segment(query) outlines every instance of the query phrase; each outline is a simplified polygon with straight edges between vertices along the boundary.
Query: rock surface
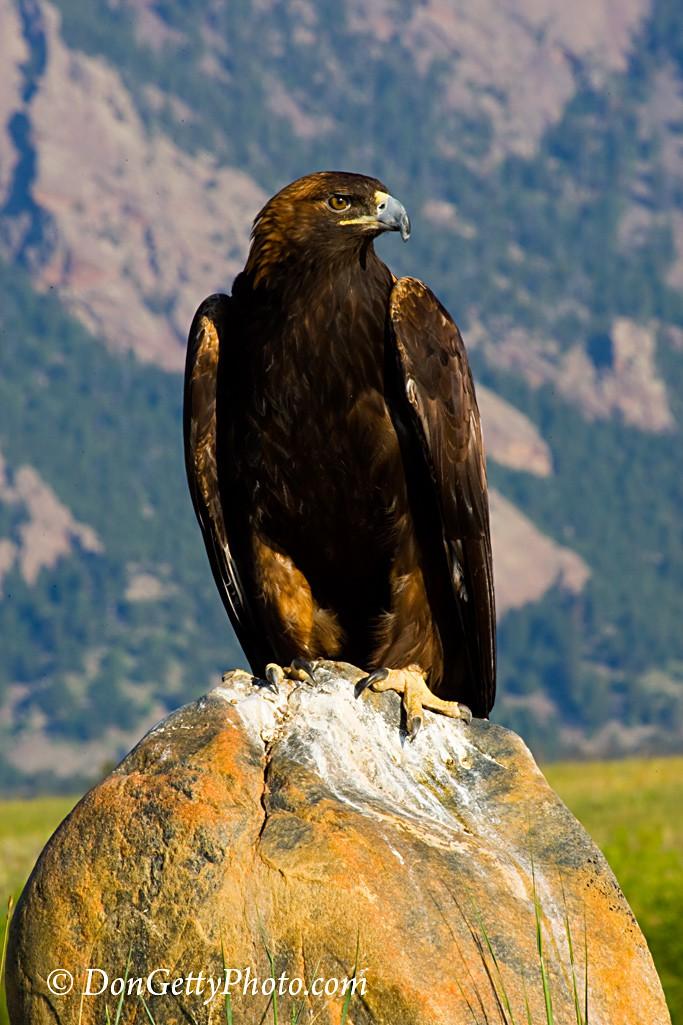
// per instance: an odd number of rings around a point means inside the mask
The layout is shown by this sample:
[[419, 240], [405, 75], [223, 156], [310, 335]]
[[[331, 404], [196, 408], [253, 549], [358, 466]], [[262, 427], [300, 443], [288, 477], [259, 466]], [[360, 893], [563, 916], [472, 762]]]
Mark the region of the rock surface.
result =
[[[427, 713], [424, 729], [412, 745], [401, 732], [399, 700], [395, 694], [354, 696], [354, 685], [363, 675], [350, 665], [318, 663], [316, 687], [286, 684], [277, 696], [238, 671], [200, 701], [178, 710], [152, 730], [111, 775], [86, 795], [48, 843], [22, 896], [11, 927], [7, 987], [12, 1025], [104, 1022], [106, 997], [80, 996], [88, 967], [101, 968], [110, 978], [144, 979], [155, 969], [166, 969], [152, 984], [183, 978], [183, 993], [145, 997], [156, 1023], [224, 1023], [224, 1000], [188, 981], [189, 973], [220, 976], [224, 964], [258, 979], [255, 995], [231, 974], [234, 1025], [273, 1021], [268, 992], [269, 956], [279, 989], [279, 1020], [289, 1022], [292, 1008], [304, 1001], [298, 1021], [339, 1025], [344, 998], [339, 994], [291, 998], [279, 978], [334, 981], [352, 976], [358, 950], [358, 989], [348, 1008], [348, 1025], [465, 1025], [472, 1022], [502, 1022], [493, 986], [505, 990], [516, 1021], [526, 1021], [526, 997], [534, 1023], [545, 1022], [533, 897], [540, 907], [545, 958], [557, 1025], [576, 1023], [566, 923], [572, 934], [577, 988], [582, 995], [587, 948], [590, 1025], [666, 1025], [670, 1020], [647, 945], [604, 858], [546, 782], [520, 738], [500, 727], [477, 719], [469, 726]], [[51, 994], [47, 979], [57, 968], [73, 973], [74, 988], [65, 996]], [[122, 1023], [150, 1021], [135, 992], [123, 1005]], [[90, 990], [100, 989], [104, 976], [91, 974]], [[107, 996], [112, 1021], [117, 996]]]

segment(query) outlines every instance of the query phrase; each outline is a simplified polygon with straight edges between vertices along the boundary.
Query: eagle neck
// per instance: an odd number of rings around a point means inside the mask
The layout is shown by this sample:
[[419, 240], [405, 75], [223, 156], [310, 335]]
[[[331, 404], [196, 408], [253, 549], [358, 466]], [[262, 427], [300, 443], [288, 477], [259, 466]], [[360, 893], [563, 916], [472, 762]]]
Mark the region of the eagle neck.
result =
[[338, 254], [334, 260], [319, 258], [299, 263], [285, 274], [255, 288], [246, 273], [237, 281], [238, 291], [247, 300], [244, 309], [249, 328], [248, 334], [256, 359], [271, 369], [276, 379], [282, 374], [293, 373], [300, 380], [310, 380], [312, 388], [320, 389], [320, 394], [338, 391], [340, 381], [347, 380], [352, 393], [369, 385], [380, 388], [385, 325], [393, 279], [390, 271], [367, 244], [364, 252]]
[[370, 304], [390, 278], [390, 272], [377, 256], [371, 243], [367, 243], [362, 247], [333, 254], [323, 253], [311, 254], [309, 258], [297, 262], [286, 276], [280, 296], [283, 307], [291, 316], [306, 312], [309, 317], [317, 308], [324, 308], [328, 313], [341, 312], [355, 303]]
[[355, 245], [310, 247], [305, 249], [291, 246], [286, 254], [275, 260], [271, 257], [261, 264], [253, 250], [244, 272], [238, 279], [240, 286], [246, 286], [256, 295], [266, 298], [290, 313], [301, 307], [309, 307], [321, 300], [342, 302], [350, 287], [360, 293], [391, 277], [387, 268], [377, 256], [371, 239], [359, 239]]

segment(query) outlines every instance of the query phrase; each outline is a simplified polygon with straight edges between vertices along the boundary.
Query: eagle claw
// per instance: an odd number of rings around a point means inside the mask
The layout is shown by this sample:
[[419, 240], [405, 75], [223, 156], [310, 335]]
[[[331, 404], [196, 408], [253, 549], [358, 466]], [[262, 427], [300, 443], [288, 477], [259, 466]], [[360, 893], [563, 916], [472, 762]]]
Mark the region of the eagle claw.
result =
[[455, 719], [459, 719], [468, 724], [473, 720], [471, 710], [466, 706], [456, 701], [442, 699], [432, 692], [427, 685], [425, 672], [418, 666], [414, 665], [401, 669], [390, 669], [383, 667], [375, 670], [357, 684], [355, 692], [357, 696], [369, 687], [378, 692], [392, 690], [401, 695], [405, 716], [407, 737], [410, 742], [414, 741], [423, 726], [424, 719], [423, 710], [427, 709]]
[[303, 658], [294, 658], [289, 666], [284, 667], [276, 663], [269, 663], [265, 670], [265, 679], [268, 686], [275, 694], [279, 694], [279, 688], [286, 679], [296, 682], [309, 682], [315, 685], [316, 681], [313, 672], [312, 664]]
[[422, 726], [423, 722], [422, 716], [418, 715], [412, 717], [408, 725], [408, 738], [412, 743], [417, 736]]
[[312, 664], [308, 661], [302, 658], [297, 657], [291, 661], [291, 670], [296, 670], [298, 678], [301, 679], [301, 673], [311, 684], [315, 685], [316, 681]]
[[358, 697], [364, 691], [375, 683], [385, 680], [389, 674], [389, 670], [383, 667], [375, 670], [357, 684], [355, 690], [355, 696]]
[[279, 682], [280, 684], [285, 676], [281, 667], [273, 663], [267, 666], [265, 672], [265, 678], [269, 689], [275, 694], [279, 694]]

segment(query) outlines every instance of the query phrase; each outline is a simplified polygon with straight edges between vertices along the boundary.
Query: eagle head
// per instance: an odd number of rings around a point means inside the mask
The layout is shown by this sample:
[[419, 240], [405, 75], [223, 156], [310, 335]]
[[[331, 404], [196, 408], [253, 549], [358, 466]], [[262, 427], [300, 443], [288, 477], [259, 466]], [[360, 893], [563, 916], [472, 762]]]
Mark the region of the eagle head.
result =
[[252, 242], [246, 270], [252, 273], [256, 284], [268, 280], [279, 266], [289, 265], [293, 262], [308, 262], [358, 252], [384, 231], [399, 231], [405, 242], [410, 236], [410, 221], [404, 206], [388, 192], [385, 186], [377, 179], [349, 172], [318, 172], [298, 179], [287, 185], [267, 202], [255, 219], [252, 232]]

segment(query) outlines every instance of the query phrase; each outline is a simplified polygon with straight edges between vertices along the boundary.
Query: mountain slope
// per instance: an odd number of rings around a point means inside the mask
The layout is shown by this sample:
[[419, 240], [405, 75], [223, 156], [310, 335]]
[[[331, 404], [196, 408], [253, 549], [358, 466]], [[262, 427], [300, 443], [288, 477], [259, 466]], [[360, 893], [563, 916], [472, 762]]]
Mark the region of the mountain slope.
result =
[[516, 0], [489, 10], [456, 3], [282, 4], [124, 0], [91, 8], [72, 1], [0, 0], [0, 232], [1, 450], [0, 551], [3, 703], [0, 708], [6, 784], [17, 785], [57, 763], [63, 777], [93, 774], [150, 720], [241, 659], [213, 588], [183, 482], [179, 413], [183, 335], [196, 303], [215, 287], [227, 289], [246, 252], [249, 221], [267, 195], [296, 175], [317, 167], [345, 167], [379, 174], [410, 209], [415, 230], [409, 246], [379, 245], [393, 269], [427, 279], [460, 322], [474, 362], [491, 462], [496, 573], [500, 600], [501, 698], [495, 716], [522, 731], [540, 753], [606, 753], [683, 744], [683, 642], [676, 613], [683, 593], [681, 434], [683, 374], [683, 13], [669, 0], [565, 4]]

